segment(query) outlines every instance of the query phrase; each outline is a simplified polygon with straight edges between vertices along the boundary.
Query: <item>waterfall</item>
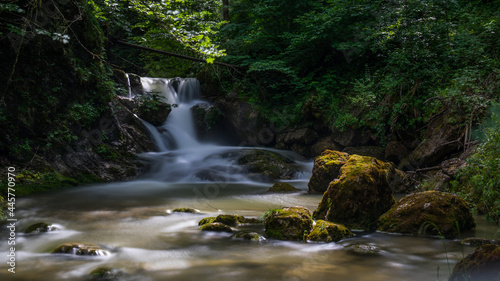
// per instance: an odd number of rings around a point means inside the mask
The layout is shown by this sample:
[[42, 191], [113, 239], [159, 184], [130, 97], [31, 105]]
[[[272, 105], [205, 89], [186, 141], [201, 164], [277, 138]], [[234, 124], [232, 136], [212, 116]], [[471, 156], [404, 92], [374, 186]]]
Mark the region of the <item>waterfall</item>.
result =
[[132, 99], [133, 98], [131, 86], [130, 79], [128, 73], [125, 73], [127, 80], [128, 96], [129, 99]]

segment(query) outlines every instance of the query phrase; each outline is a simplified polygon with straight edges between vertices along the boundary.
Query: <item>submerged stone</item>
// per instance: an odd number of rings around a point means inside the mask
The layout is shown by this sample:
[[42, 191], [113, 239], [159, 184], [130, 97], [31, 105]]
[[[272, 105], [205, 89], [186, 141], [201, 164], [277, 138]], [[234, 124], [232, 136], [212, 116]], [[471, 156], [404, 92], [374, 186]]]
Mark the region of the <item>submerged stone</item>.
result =
[[25, 233], [30, 234], [34, 234], [42, 232], [48, 232], [52, 231], [57, 230], [57, 227], [54, 226], [43, 222], [39, 222], [41, 223], [37, 223], [30, 226], [25, 230]]
[[269, 237], [281, 240], [304, 240], [311, 230], [313, 222], [309, 210], [303, 207], [286, 207], [279, 209], [275, 209], [268, 212], [265, 217], [265, 225], [266, 233]]
[[470, 238], [466, 238], [461, 241], [461, 244], [467, 246], [481, 246], [489, 244], [498, 245], [500, 245], [500, 241], [498, 240], [492, 240], [483, 238], [471, 237]]
[[122, 280], [122, 278], [127, 275], [122, 271], [114, 268], [108, 267], [99, 267], [90, 272], [90, 280], [95, 281], [112, 281], [117, 280], [115, 281]]
[[325, 242], [327, 243], [332, 242], [337, 242], [345, 238], [354, 236], [352, 232], [344, 226], [342, 225], [322, 220], [318, 220], [314, 226], [311, 232], [307, 237], [307, 240]]
[[339, 179], [331, 182], [318, 207], [313, 214], [314, 218], [320, 220], [326, 220], [343, 224], [349, 229], [368, 230], [375, 230], [378, 217], [391, 208], [395, 201], [390, 186], [388, 174], [393, 165], [367, 156], [352, 155], [341, 168], [341, 175]]
[[172, 211], [172, 212], [185, 213], [198, 213], [199, 211], [195, 209], [191, 208], [177, 208]]
[[240, 224], [245, 222], [245, 218], [242, 216], [238, 215], [224, 214], [220, 214], [222, 215], [218, 215], [215, 219], [214, 222], [217, 222], [222, 223], [229, 226], [236, 226]]
[[279, 193], [293, 192], [297, 192], [300, 191], [290, 184], [282, 182], [276, 182], [268, 191], [268, 192]]
[[463, 259], [455, 265], [449, 281], [475, 281], [498, 280], [500, 279], [500, 246], [489, 244], [477, 248]]
[[212, 222], [214, 223], [209, 223], [203, 224], [200, 228], [200, 230], [205, 231], [224, 232], [234, 232], [234, 229], [229, 226], [219, 222]]
[[66, 243], [59, 246], [54, 250], [53, 249], [52, 253], [57, 254], [67, 254], [87, 256], [101, 256], [108, 255], [107, 251], [101, 249], [98, 245], [94, 244], [84, 243]]
[[379, 254], [380, 250], [378, 247], [369, 244], [365, 244], [360, 243], [347, 246], [348, 252], [352, 254], [366, 256], [374, 256]]
[[475, 223], [471, 213], [465, 201], [459, 197], [453, 194], [435, 191], [428, 191], [426, 192], [416, 193], [405, 196], [386, 213], [381, 216], [378, 222], [378, 230], [386, 232], [390, 232], [408, 234], [412, 234], [451, 237], [455, 236], [460, 232], [475, 228]]
[[242, 232], [238, 232], [231, 236], [231, 238], [247, 240], [260, 241], [258, 240], [264, 239], [258, 233], [254, 232], [250, 232], [240, 231]]

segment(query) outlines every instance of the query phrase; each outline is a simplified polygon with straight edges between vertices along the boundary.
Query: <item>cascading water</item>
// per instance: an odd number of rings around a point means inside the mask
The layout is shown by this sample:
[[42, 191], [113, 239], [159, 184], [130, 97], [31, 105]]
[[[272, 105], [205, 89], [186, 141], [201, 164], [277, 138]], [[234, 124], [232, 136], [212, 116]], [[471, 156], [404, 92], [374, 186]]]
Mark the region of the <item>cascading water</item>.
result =
[[[160, 153], [148, 153], [143, 156], [155, 162], [154, 167], [147, 177], [169, 182], [202, 182], [211, 181], [244, 182], [251, 181], [244, 168], [234, 163], [241, 153], [258, 148], [231, 147], [202, 143], [198, 140], [191, 109], [194, 105], [207, 102], [200, 99], [200, 82], [194, 78], [181, 79], [141, 78], [144, 92], [157, 93], [164, 101], [178, 106], [173, 108], [165, 123], [152, 132], [153, 138], [160, 149]], [[304, 167], [303, 172], [297, 173], [291, 177], [296, 179], [300, 177], [307, 178], [311, 175], [306, 172], [311, 170], [311, 164], [295, 153], [266, 149], [280, 154]]]

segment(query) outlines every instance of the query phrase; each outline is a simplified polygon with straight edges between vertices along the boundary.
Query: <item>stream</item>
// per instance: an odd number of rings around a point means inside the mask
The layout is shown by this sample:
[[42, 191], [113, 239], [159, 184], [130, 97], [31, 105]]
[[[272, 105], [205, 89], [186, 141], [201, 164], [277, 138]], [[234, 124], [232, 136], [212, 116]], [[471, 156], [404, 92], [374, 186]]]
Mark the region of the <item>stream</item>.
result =
[[[471, 233], [465, 233], [453, 240], [373, 233], [357, 233], [356, 237], [346, 239], [336, 243], [311, 243], [280, 241], [264, 238], [256, 242], [232, 238], [231, 233], [201, 232], [197, 223], [203, 218], [220, 214], [236, 214], [258, 219], [269, 209], [288, 206], [303, 206], [313, 212], [317, 207], [322, 195], [306, 193], [313, 162], [291, 152], [271, 149], [224, 146], [198, 142], [189, 109], [195, 104], [205, 103], [199, 99], [199, 83], [194, 79], [173, 80], [156, 78], [141, 78], [146, 90], [159, 92], [169, 102], [178, 104], [164, 124], [158, 128], [148, 125], [159, 151], [144, 153], [139, 156], [151, 163], [151, 170], [135, 181], [90, 185], [18, 198], [16, 206], [17, 227], [16, 250], [17, 261], [15, 274], [8, 272], [4, 261], [0, 275], [0, 280], [89, 280], [89, 272], [100, 267], [111, 267], [123, 272], [119, 280], [317, 280], [401, 281], [406, 280], [447, 280], [456, 262], [475, 248], [460, 245], [461, 238], [473, 236], [488, 238], [500, 238], [500, 228], [476, 216], [476, 229]], [[249, 177], [247, 171], [235, 163], [235, 159], [244, 151], [260, 149], [279, 153], [295, 162], [303, 170], [286, 181], [301, 191], [287, 194], [266, 193], [272, 183]], [[68, 242], [96, 243], [105, 250], [106, 255], [93, 257], [49, 253], [58, 246]], [[26, 227], [39, 222], [54, 224], [58, 230], [40, 234], [23, 234]], [[378, 253], [371, 255], [354, 253], [349, 246], [359, 243], [378, 247]], [[265, 237], [263, 225], [242, 225], [239, 229], [254, 231]], [[196, 208], [200, 213], [175, 213], [171, 210], [181, 207]], [[0, 255], [7, 261], [8, 248], [2, 241]], [[3, 242], [9, 234], [8, 229], [2, 227], [0, 234]]]

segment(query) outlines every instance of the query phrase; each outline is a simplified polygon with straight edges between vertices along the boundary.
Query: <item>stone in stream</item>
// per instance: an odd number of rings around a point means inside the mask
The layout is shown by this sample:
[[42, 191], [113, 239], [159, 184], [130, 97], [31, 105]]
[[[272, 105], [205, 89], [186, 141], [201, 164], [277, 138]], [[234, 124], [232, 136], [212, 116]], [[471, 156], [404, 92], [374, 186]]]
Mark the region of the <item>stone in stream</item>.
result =
[[381, 216], [378, 222], [378, 231], [419, 235], [442, 236], [448, 238], [453, 237], [460, 233], [474, 228], [475, 224], [474, 220], [466, 202], [458, 196], [448, 193], [433, 191], [416, 193], [405, 196], [386, 213]]
[[124, 272], [120, 270], [114, 268], [108, 267], [100, 267], [91, 271], [89, 275], [91, 281], [115, 281], [124, 280], [122, 279], [128, 275]]
[[240, 231], [231, 236], [231, 238], [236, 239], [241, 239], [245, 240], [258, 241], [266, 239], [264, 238], [257, 233], [255, 232]]
[[388, 211], [395, 202], [391, 188], [391, 182], [396, 180], [394, 174], [395, 170], [393, 165], [367, 156], [351, 155], [340, 169], [340, 177], [330, 183], [318, 207], [313, 214], [314, 219], [325, 220], [343, 224], [349, 229], [366, 230], [374, 230], [379, 216]]
[[57, 230], [57, 227], [54, 226], [46, 223], [45, 222], [41, 222], [32, 225], [28, 227], [25, 231], [26, 234], [36, 234], [42, 232], [48, 232], [52, 231]]
[[322, 220], [318, 220], [314, 226], [311, 232], [307, 237], [307, 240], [330, 243], [328, 242], [337, 242], [345, 238], [354, 236], [352, 232], [344, 226], [342, 225]]
[[290, 184], [282, 182], [276, 182], [268, 191], [268, 192], [273, 193], [287, 193], [298, 192], [300, 191]]
[[456, 264], [448, 281], [477, 281], [500, 280], [500, 246], [498, 245], [487, 244], [479, 247]]
[[482, 238], [472, 237], [468, 237], [470, 238], [466, 238], [461, 241], [461, 244], [467, 246], [481, 246], [489, 244], [500, 245], [500, 241], [498, 240], [493, 240]]
[[201, 231], [205, 231], [224, 232], [233, 232], [236, 230], [231, 227], [222, 223], [218, 222], [214, 222], [210, 223], [207, 223], [202, 225], [200, 228]]
[[216, 217], [206, 217], [199, 221], [198, 225], [201, 226], [205, 224], [212, 223], [215, 221]]
[[272, 151], [255, 149], [253, 150], [249, 150], [243, 151], [242, 155], [236, 160], [237, 164], [245, 167], [248, 173], [247, 176], [253, 179], [261, 181], [271, 181], [281, 179], [291, 179], [298, 173], [302, 172], [300, 165], [296, 164], [294, 160]]
[[172, 212], [177, 213], [175, 212], [180, 213], [199, 213], [199, 211], [195, 209], [191, 208], [177, 208], [172, 211]]
[[269, 237], [281, 240], [305, 240], [305, 239], [311, 230], [313, 223], [309, 210], [303, 207], [285, 207], [285, 208], [270, 210], [265, 216], [265, 225], [266, 233]]
[[84, 256], [103, 256], [108, 255], [108, 252], [100, 248], [98, 245], [89, 243], [66, 243], [59, 246], [51, 252], [54, 254], [68, 254]]
[[356, 255], [365, 256], [375, 256], [379, 255], [380, 251], [381, 250], [377, 247], [369, 244], [358, 243], [350, 245], [346, 247], [349, 253]]
[[327, 189], [331, 181], [340, 177], [340, 169], [346, 162], [349, 157], [347, 153], [329, 150], [326, 150], [319, 156], [315, 159], [311, 177], [308, 185], [310, 193], [324, 193]]

